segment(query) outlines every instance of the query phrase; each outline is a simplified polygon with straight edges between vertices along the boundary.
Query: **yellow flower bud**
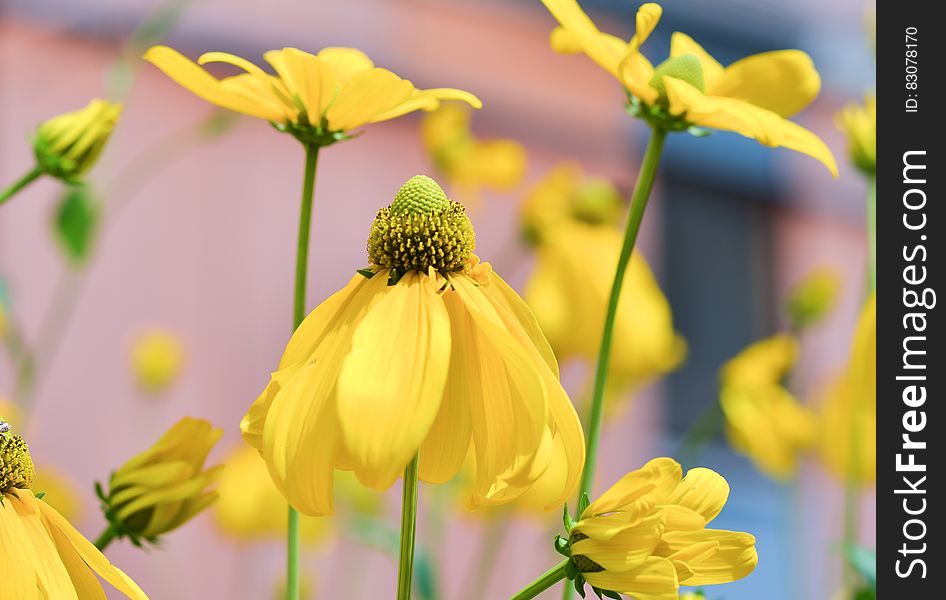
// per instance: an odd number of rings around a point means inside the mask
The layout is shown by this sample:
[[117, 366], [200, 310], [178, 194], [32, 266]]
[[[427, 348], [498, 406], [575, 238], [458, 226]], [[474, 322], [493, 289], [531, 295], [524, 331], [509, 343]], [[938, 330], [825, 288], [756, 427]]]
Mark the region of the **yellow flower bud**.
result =
[[790, 322], [795, 329], [799, 330], [815, 324], [828, 314], [834, 308], [841, 285], [840, 275], [835, 269], [822, 268], [812, 272], [802, 279], [791, 292], [787, 304], [787, 310]]
[[107, 496], [100, 488], [99, 493], [108, 519], [119, 537], [126, 536], [137, 544], [142, 539], [153, 542], [161, 535], [178, 528], [202, 511], [217, 499], [218, 493], [207, 489], [219, 476], [222, 466], [205, 469], [204, 463], [209, 452], [222, 435], [222, 430], [213, 428], [206, 420], [187, 417], [175, 424], [151, 448], [129, 460], [110, 477]]
[[867, 175], [874, 176], [876, 172], [876, 97], [872, 94], [866, 96], [863, 105], [853, 104], [848, 105], [836, 116], [836, 125], [847, 135], [849, 156], [852, 163]]
[[184, 351], [182, 343], [177, 336], [169, 332], [160, 330], [154, 330], [141, 335], [134, 343], [130, 357], [133, 374], [138, 385], [143, 391], [154, 393], [163, 391], [176, 380], [182, 368], [184, 361]]
[[112, 132], [122, 110], [122, 105], [96, 99], [83, 109], [54, 117], [44, 122], [38, 127], [34, 141], [34, 150], [39, 168], [47, 174], [60, 179], [71, 181], [84, 174], [94, 165], [104, 148]]

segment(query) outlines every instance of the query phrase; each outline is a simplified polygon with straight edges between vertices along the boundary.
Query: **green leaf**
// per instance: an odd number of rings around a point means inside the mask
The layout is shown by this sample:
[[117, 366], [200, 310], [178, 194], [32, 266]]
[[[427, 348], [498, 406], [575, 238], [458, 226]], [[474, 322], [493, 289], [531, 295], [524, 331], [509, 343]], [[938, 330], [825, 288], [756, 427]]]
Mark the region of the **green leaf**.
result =
[[71, 186], [66, 192], [55, 209], [53, 220], [53, 231], [58, 244], [67, 259], [75, 265], [81, 264], [89, 257], [93, 248], [99, 221], [99, 209], [86, 187], [82, 186]]
[[580, 497], [579, 502], [579, 507], [578, 514], [581, 516], [590, 504], [589, 495], [585, 492], [583, 492]]
[[569, 511], [568, 504], [566, 503], [563, 510], [563, 522], [566, 532], [570, 532], [576, 523], [571, 516]]
[[361, 275], [367, 279], [371, 279], [376, 273], [372, 269], [368, 268], [364, 268], [362, 269], [358, 269], [356, 272]]

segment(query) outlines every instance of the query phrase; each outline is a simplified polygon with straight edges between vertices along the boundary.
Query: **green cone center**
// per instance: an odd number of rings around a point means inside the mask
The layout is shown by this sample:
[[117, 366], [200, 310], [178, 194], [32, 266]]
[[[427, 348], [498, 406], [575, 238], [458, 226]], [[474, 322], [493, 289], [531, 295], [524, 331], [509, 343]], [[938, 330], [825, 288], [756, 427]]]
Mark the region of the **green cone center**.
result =
[[19, 435], [0, 434], [0, 493], [13, 488], [23, 488], [27, 489], [32, 486], [35, 474], [34, 466], [26, 443]]
[[701, 65], [698, 58], [693, 54], [684, 54], [667, 59], [657, 67], [650, 82], [651, 87], [657, 90], [661, 98], [666, 98], [666, 90], [664, 77], [672, 77], [686, 82], [692, 85], [702, 92], [705, 91], [705, 83]]

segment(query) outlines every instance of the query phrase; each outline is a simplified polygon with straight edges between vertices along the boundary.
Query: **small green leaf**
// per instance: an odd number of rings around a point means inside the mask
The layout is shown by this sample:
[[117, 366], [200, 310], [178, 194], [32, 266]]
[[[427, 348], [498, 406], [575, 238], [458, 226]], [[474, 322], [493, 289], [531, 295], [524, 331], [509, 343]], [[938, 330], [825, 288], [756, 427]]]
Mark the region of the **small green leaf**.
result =
[[97, 232], [99, 217], [99, 211], [95, 201], [91, 198], [88, 188], [81, 186], [73, 186], [68, 188], [55, 210], [53, 221], [53, 231], [59, 246], [68, 261], [76, 265], [81, 264], [90, 256]]
[[35, 497], [38, 499], [42, 499], [45, 497], [46, 493], [45, 491], [41, 491], [37, 493], [35, 493]]
[[356, 272], [361, 275], [367, 279], [370, 279], [377, 273], [369, 268], [365, 268], [361, 269], [358, 269]]
[[567, 502], [564, 507], [563, 514], [563, 522], [566, 532], [570, 532], [576, 523], [571, 516], [569, 510]]
[[583, 514], [590, 504], [589, 495], [585, 492], [583, 492], [579, 500], [579, 508], [578, 513], [579, 515]]

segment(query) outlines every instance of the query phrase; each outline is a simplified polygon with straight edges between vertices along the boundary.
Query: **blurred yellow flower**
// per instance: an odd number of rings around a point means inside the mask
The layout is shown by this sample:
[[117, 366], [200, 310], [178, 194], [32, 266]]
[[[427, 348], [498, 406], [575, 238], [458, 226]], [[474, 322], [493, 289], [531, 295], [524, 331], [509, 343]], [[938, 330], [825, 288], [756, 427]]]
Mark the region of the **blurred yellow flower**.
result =
[[44, 122], [38, 127], [33, 143], [38, 168], [43, 172], [54, 177], [68, 181], [72, 181], [86, 172], [94, 165], [104, 148], [120, 116], [122, 105], [97, 99], [92, 101], [83, 109], [54, 117]]
[[508, 190], [519, 184], [524, 176], [526, 167], [526, 152], [522, 145], [510, 139], [482, 140], [476, 138], [470, 128], [472, 113], [470, 108], [460, 103], [453, 102], [443, 104], [440, 108], [425, 115], [421, 125], [421, 136], [427, 151], [438, 170], [446, 179], [454, 196], [461, 199], [469, 208], [478, 205], [481, 188]]
[[797, 360], [798, 344], [792, 336], [781, 334], [753, 343], [725, 365], [721, 372], [720, 402], [726, 419], [727, 438], [734, 449], [748, 456], [759, 470], [778, 480], [794, 477], [800, 456], [815, 442], [816, 422], [810, 410], [799, 402], [781, 383]]
[[77, 520], [81, 515], [83, 507], [75, 484], [67, 475], [56, 468], [45, 465], [37, 465], [33, 483], [31, 489], [37, 494], [43, 493], [42, 500], [48, 504], [67, 520], [72, 521]]
[[561, 25], [551, 33], [551, 46], [559, 53], [584, 53], [618, 80], [626, 89], [631, 105], [632, 114], [668, 130], [684, 130], [694, 126], [733, 131], [771, 147], [783, 147], [812, 156], [824, 164], [833, 175], [837, 177], [837, 167], [831, 151], [818, 136], [787, 119], [810, 104], [820, 91], [820, 77], [808, 55], [798, 50], [783, 50], [753, 55], [724, 67], [686, 34], [675, 32], [671, 38], [670, 58], [656, 67], [640, 52], [640, 48], [656, 27], [663, 11], [658, 4], [648, 3], [641, 6], [636, 15], [636, 33], [628, 42], [600, 31], [574, 0], [542, 0], [545, 5]]
[[477, 468], [472, 505], [507, 503], [524, 493], [550, 465], [557, 436], [567, 450], [566, 479], [555, 500], [560, 504], [576, 488], [584, 457], [583, 436], [578, 418], [558, 379], [558, 364], [530, 311], [514, 291], [473, 254], [476, 238], [463, 206], [449, 200], [436, 183], [420, 175], [405, 183], [390, 206], [379, 210], [368, 239], [370, 269], [363, 269], [342, 289], [316, 308], [293, 334], [273, 378], [241, 422], [244, 439], [260, 451], [279, 490], [301, 513], [318, 515], [332, 512], [332, 469], [352, 469], [361, 482], [377, 491], [390, 487], [419, 450], [419, 478], [432, 483], [447, 482], [460, 470], [472, 442]]
[[[525, 297], [558, 358], [564, 361], [575, 356], [594, 362], [598, 352], [609, 294], [622, 240], [622, 233], [615, 224], [621, 204], [619, 195], [613, 186], [598, 179], [583, 181], [576, 167], [565, 165], [555, 169], [531, 192], [522, 209], [523, 231], [536, 248], [537, 265], [525, 287]], [[686, 342], [674, 331], [671, 309], [644, 257], [636, 251], [629, 264], [615, 324], [615, 338], [609, 376], [613, 389], [636, 388], [676, 368], [686, 356]]]
[[852, 341], [849, 361], [843, 373], [829, 389], [820, 409], [820, 433], [818, 441], [818, 449], [820, 457], [829, 470], [841, 479], [864, 484], [874, 483], [876, 475], [876, 296], [872, 294], [862, 309]]
[[[243, 542], [252, 542], [270, 540], [284, 540], [287, 533], [286, 503], [273, 484], [265, 463], [254, 448], [241, 443], [224, 461], [224, 470], [220, 478], [218, 488], [219, 498], [213, 509], [216, 521], [222, 531]], [[310, 545], [325, 540], [330, 534], [330, 523], [324, 519], [302, 516], [300, 531], [302, 541]]]
[[872, 93], [865, 97], [863, 105], [853, 104], [848, 105], [836, 116], [836, 125], [847, 135], [849, 157], [852, 163], [867, 175], [875, 177], [876, 169], [876, 98]]
[[178, 528], [205, 509], [218, 498], [218, 492], [206, 490], [219, 477], [222, 466], [205, 469], [204, 464], [207, 456], [222, 434], [222, 430], [213, 428], [206, 420], [187, 417], [177, 422], [149, 449], [132, 458], [111, 475], [107, 494], [100, 488], [99, 493], [106, 515], [117, 537], [126, 536], [137, 544], [141, 538], [153, 543], [161, 535]]
[[130, 361], [133, 374], [138, 385], [144, 392], [155, 393], [164, 391], [176, 380], [182, 369], [184, 362], [184, 347], [179, 337], [171, 332], [162, 330], [152, 330], [141, 335], [134, 341], [130, 356]]
[[681, 466], [670, 458], [656, 458], [638, 470], [629, 473], [582, 511], [580, 520], [571, 526], [566, 551], [579, 577], [599, 590], [616, 592], [650, 600], [677, 600], [680, 585], [701, 586], [731, 582], [750, 575], [758, 561], [754, 536], [747, 533], [705, 528], [724, 508], [730, 491], [727, 481], [714, 471], [703, 468], [691, 469], [681, 481]]
[[841, 288], [841, 274], [834, 268], [818, 268], [809, 273], [800, 281], [796, 285], [789, 295], [787, 306], [789, 321], [797, 332], [821, 321], [834, 307]]
[[[344, 138], [346, 133], [365, 124], [388, 120], [418, 110], [436, 109], [442, 100], [461, 100], [479, 109], [482, 103], [470, 93], [450, 88], [422, 90], [388, 70], [377, 68], [365, 54], [354, 48], [324, 48], [316, 55], [293, 48], [268, 51], [263, 56], [277, 74], [270, 74], [246, 59], [223, 52], [210, 52], [202, 55], [196, 64], [168, 46], [153, 46], [143, 56], [176, 82], [204, 100], [230, 110], [271, 121], [308, 143], [324, 146]], [[225, 63], [241, 69], [243, 73], [218, 80], [200, 66], [209, 63]]]
[[8, 422], [0, 424], [0, 557], [0, 600], [41, 600], [46, 598], [88, 600], [104, 598], [105, 594], [96, 574], [131, 600], [147, 600], [147, 596], [126, 574], [112, 564], [61, 515], [50, 505], [34, 496], [29, 487], [34, 484], [34, 469], [27, 445], [20, 436], [12, 434]]

